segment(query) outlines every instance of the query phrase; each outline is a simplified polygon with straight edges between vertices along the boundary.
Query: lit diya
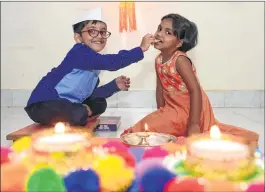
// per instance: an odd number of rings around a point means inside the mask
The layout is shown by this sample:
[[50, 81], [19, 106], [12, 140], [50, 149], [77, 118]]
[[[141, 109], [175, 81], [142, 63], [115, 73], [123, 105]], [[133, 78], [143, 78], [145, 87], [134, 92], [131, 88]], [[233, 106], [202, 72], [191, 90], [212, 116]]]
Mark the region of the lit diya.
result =
[[89, 131], [83, 128], [75, 127], [71, 127], [66, 124], [60, 122], [55, 125], [54, 128], [42, 130], [32, 135], [32, 150], [28, 154], [26, 159], [28, 166], [33, 168], [44, 165], [49, 165], [49, 167], [56, 167], [56, 172], [62, 175], [65, 175], [74, 170], [79, 169], [85, 169], [89, 168], [93, 157], [93, 153], [89, 149], [91, 145], [91, 140], [92, 136]]
[[128, 145], [134, 146], [145, 147], [150, 147], [163, 145], [170, 142], [176, 142], [177, 138], [175, 136], [168, 134], [153, 132], [148, 131], [148, 126], [149, 125], [145, 124], [145, 131], [143, 132], [139, 132], [129, 133], [125, 134], [120, 137], [122, 141], [123, 142]]
[[75, 152], [80, 149], [90, 145], [89, 140], [92, 136], [87, 132], [81, 129], [70, 127], [72, 128], [66, 127], [67, 126], [63, 123], [58, 123], [55, 125], [55, 129], [51, 129], [43, 131], [41, 131], [33, 136], [33, 150], [40, 152]]
[[178, 175], [185, 175], [189, 176], [202, 177], [209, 180], [237, 181], [249, 180], [255, 177], [260, 169], [255, 161], [254, 152], [247, 141], [239, 137], [234, 136], [221, 133], [217, 126], [212, 126], [209, 134], [204, 133], [204, 134], [195, 135], [187, 138], [186, 147], [186, 153], [184, 158], [180, 159], [181, 160], [172, 167]]

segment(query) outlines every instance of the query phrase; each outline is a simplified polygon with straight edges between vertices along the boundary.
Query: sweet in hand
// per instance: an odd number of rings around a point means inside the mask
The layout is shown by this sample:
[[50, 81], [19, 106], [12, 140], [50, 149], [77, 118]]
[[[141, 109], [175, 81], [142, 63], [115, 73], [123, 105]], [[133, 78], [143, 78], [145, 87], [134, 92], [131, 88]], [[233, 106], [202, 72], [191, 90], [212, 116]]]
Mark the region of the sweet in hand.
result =
[[151, 34], [147, 34], [143, 37], [140, 47], [142, 50], [144, 52], [148, 50], [151, 44], [153, 44], [155, 40], [154, 36]]

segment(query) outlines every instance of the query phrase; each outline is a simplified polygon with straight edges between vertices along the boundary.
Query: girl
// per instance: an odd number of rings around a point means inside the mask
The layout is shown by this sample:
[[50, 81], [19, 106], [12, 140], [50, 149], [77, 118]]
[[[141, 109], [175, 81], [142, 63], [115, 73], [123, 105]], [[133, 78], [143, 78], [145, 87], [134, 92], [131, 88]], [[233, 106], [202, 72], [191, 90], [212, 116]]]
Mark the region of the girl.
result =
[[126, 130], [123, 134], [129, 132], [145, 131], [145, 124], [147, 124], [150, 131], [172, 134], [178, 137], [181, 136], [189, 136], [193, 134], [209, 131], [212, 125], [217, 125], [222, 132], [226, 132], [235, 135], [243, 137], [257, 145], [258, 137], [259, 137], [257, 133], [233, 126], [220, 123], [216, 120], [209, 100], [206, 94], [201, 87], [196, 76], [196, 70], [191, 60], [187, 57], [186, 52], [189, 51], [197, 45], [198, 31], [196, 25], [187, 19], [177, 14], [168, 14], [161, 19], [161, 22], [155, 34], [155, 42], [154, 47], [162, 52], [155, 59], [155, 64], [157, 75], [156, 97], [158, 110], [150, 114], [140, 121], [130, 129]]

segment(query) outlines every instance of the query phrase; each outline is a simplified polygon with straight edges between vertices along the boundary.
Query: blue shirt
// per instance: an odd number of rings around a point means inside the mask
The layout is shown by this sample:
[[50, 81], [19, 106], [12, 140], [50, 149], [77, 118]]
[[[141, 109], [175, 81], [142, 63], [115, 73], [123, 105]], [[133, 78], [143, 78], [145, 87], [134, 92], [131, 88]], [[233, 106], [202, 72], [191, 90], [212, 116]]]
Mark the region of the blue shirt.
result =
[[109, 54], [103, 55], [94, 51], [85, 44], [77, 43], [73, 47], [67, 54], [61, 64], [57, 67], [52, 69], [47, 75], [42, 78], [32, 93], [28, 101], [27, 105], [43, 101], [57, 100], [66, 99], [74, 103], [82, 103], [87, 97], [100, 97], [105, 98], [109, 97], [119, 90], [114, 80], [107, 84], [100, 87], [98, 87], [98, 77], [100, 70], [115, 71], [142, 60], [144, 56], [140, 46], [130, 50], [122, 50], [117, 54]]

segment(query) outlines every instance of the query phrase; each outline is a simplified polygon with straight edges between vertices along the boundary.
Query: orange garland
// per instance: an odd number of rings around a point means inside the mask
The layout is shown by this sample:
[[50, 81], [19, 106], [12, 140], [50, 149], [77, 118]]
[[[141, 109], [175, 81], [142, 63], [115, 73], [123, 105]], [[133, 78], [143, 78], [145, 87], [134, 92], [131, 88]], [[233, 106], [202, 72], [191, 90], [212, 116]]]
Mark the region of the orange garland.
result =
[[119, 16], [120, 17], [119, 30], [121, 32], [125, 31], [128, 32], [135, 31], [136, 29], [136, 22], [135, 7], [135, 3], [133, 2], [129, 2], [123, 1], [125, 2], [120, 2], [119, 11], [120, 11]]

